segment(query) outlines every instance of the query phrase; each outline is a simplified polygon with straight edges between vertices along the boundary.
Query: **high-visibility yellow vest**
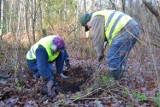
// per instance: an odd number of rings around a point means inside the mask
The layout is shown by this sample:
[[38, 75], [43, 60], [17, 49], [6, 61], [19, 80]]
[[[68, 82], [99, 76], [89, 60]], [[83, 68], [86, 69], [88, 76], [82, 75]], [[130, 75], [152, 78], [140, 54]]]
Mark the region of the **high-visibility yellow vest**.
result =
[[57, 52], [53, 54], [53, 53], [50, 47], [51, 47], [51, 44], [56, 36], [57, 35], [52, 35], [54, 36], [49, 36], [45, 37], [40, 40], [35, 44], [32, 46], [31, 47], [26, 56], [26, 59], [31, 60], [37, 59], [36, 58], [36, 53], [35, 53], [37, 48], [41, 45], [42, 46], [46, 49], [48, 56], [48, 60], [49, 62], [53, 61], [58, 57], [59, 53], [60, 52]]
[[108, 40], [110, 46], [112, 44], [112, 40], [123, 27], [132, 19], [131, 17], [121, 12], [114, 10], [102, 10], [100, 11], [95, 12], [92, 14], [92, 18], [96, 16], [103, 16], [105, 20], [104, 29], [105, 27], [105, 35]]

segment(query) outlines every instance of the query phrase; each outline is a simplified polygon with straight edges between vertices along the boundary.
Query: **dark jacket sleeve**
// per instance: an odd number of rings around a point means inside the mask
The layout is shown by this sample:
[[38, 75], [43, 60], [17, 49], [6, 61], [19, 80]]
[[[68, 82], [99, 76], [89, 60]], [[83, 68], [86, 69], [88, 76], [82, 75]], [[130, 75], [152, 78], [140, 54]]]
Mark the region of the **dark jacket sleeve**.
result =
[[47, 79], [48, 80], [53, 80], [54, 78], [51, 73], [51, 72], [48, 67], [48, 62], [49, 64], [48, 60], [48, 56], [47, 52], [44, 47], [40, 46], [41, 47], [37, 48], [36, 53], [37, 64], [39, 71], [42, 76], [43, 77]]
[[57, 73], [60, 74], [63, 72], [64, 60], [65, 62], [69, 61], [69, 56], [66, 50], [66, 49], [62, 51], [61, 51], [59, 55], [56, 59], [56, 65]]
[[69, 56], [67, 50], [66, 49], [64, 50], [65, 56], [65, 61], [69, 61]]

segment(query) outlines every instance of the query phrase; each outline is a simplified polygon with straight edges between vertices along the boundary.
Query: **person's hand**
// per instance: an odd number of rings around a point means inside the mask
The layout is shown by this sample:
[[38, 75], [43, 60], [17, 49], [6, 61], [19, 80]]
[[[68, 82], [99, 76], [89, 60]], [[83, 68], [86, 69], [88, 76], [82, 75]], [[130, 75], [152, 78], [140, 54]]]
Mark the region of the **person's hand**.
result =
[[62, 73], [60, 74], [61, 78], [66, 79], [70, 78], [68, 77], [70, 76], [66, 76]]
[[47, 88], [48, 96], [51, 96], [52, 94], [52, 89], [54, 82], [53, 80], [49, 80], [47, 83]]
[[67, 71], [70, 67], [70, 65], [69, 60], [67, 60], [65, 61], [67, 69]]
[[104, 55], [98, 57], [98, 62], [100, 62], [104, 57]]
[[108, 41], [105, 41], [104, 44], [103, 49], [105, 50], [108, 43]]
[[55, 87], [60, 85], [58, 83], [56, 80], [49, 80], [47, 83], [47, 92], [49, 97], [54, 97], [56, 95], [55, 92]]

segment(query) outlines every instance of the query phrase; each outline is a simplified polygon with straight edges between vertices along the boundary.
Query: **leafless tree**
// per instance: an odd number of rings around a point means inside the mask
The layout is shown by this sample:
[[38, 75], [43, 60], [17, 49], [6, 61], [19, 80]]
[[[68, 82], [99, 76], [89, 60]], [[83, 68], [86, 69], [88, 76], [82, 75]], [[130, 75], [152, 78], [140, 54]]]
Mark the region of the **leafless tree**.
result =
[[125, 10], [126, 0], [122, 0], [122, 10], [125, 14]]
[[84, 8], [84, 12], [86, 12], [87, 11], [86, 6], [86, 0], [83, 0], [84, 5], [83, 3]]
[[153, 3], [149, 0], [142, 0], [145, 5], [156, 18], [159, 24], [160, 27], [160, 6], [158, 4], [158, 0], [157, 3], [157, 7], [156, 4]]
[[3, 16], [4, 18], [3, 13], [3, 0], [0, 0], [0, 19], [1, 17], [0, 24], [0, 38], [2, 41], [2, 35], [3, 23]]

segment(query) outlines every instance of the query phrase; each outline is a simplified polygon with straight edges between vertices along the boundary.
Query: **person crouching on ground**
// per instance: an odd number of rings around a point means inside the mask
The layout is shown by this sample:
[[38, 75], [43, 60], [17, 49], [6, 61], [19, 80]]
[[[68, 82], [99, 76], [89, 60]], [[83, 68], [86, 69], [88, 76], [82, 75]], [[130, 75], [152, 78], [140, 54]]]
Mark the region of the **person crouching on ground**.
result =
[[[51, 96], [52, 94], [51, 89], [52, 91], [52, 86], [57, 84], [57, 82], [52, 74], [53, 74], [54, 71], [57, 70], [57, 73], [63, 78], [68, 78], [68, 76], [63, 75], [63, 71], [64, 61], [68, 70], [70, 67], [69, 56], [65, 48], [65, 44], [63, 39], [59, 36], [55, 35], [50, 35], [52, 36], [47, 36], [41, 39], [36, 43], [32, 46], [31, 47], [26, 56], [26, 58], [27, 64], [30, 70], [33, 71], [34, 75], [34, 77], [38, 78], [41, 76], [47, 80], [47, 84], [48, 96]], [[55, 62], [56, 70], [55, 68], [52, 64], [54, 62]]]

